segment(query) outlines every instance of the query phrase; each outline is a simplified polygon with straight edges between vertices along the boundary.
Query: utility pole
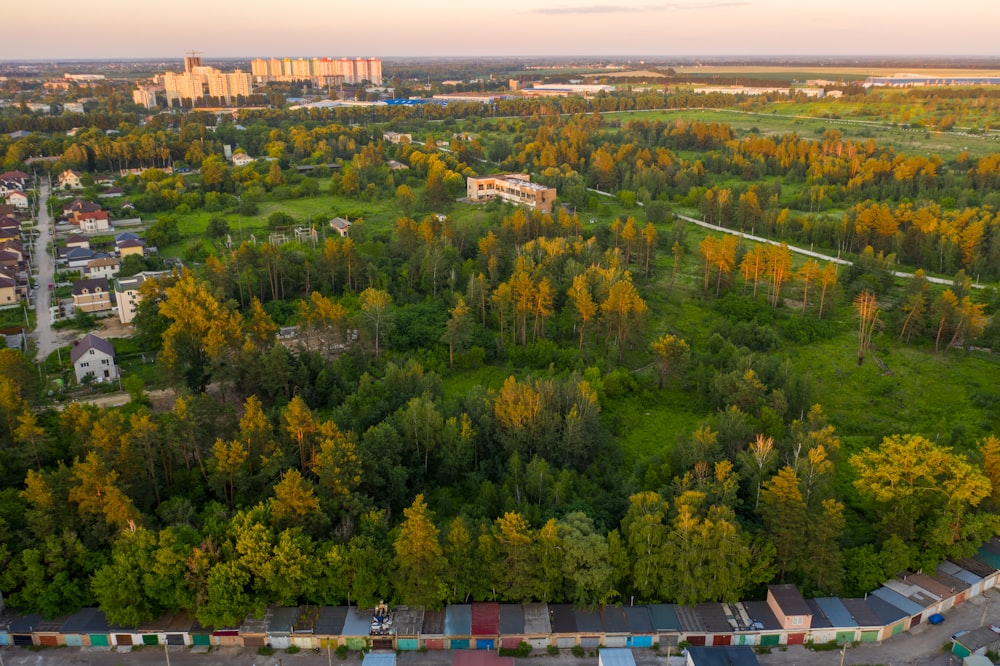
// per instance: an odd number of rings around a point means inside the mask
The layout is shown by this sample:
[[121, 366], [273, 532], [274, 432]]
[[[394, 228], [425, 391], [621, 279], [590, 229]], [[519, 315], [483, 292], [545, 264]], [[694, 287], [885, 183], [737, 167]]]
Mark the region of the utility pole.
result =
[[[170, 666], [170, 662], [168, 648], [168, 644], [165, 640], [163, 644], [164, 646], [164, 650], [166, 662], [166, 666]], [[2, 664], [0, 664], [0, 666], [2, 666]]]

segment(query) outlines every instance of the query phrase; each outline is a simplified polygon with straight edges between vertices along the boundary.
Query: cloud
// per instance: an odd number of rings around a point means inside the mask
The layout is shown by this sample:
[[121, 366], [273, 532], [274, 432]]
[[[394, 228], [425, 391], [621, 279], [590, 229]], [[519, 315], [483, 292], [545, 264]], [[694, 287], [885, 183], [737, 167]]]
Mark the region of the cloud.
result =
[[535, 9], [532, 13], [545, 14], [582, 14], [646, 13], [676, 10], [682, 11], [687, 10], [706, 10], [751, 5], [749, 1], [732, 1], [730, 2], [671, 3], [654, 4], [635, 6], [611, 5], [595, 5], [572, 7], [552, 7]]

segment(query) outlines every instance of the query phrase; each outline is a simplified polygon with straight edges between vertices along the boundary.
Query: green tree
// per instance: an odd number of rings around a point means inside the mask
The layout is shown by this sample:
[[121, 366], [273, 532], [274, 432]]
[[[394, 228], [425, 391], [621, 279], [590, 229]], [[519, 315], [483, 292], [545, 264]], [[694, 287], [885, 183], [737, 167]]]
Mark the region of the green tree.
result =
[[403, 511], [405, 518], [394, 541], [396, 577], [395, 581], [396, 589], [404, 603], [432, 608], [440, 608], [449, 595], [444, 575], [446, 564], [440, 541], [438, 528], [434, 525], [432, 515], [428, 510], [422, 494], [418, 494], [411, 505]]

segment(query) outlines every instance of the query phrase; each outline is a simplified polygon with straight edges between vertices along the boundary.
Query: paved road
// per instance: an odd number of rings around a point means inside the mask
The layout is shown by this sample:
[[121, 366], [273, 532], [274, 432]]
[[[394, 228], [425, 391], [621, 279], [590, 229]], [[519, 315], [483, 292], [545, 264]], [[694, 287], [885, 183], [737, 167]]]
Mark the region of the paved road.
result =
[[[702, 220], [681, 214], [675, 213], [677, 218], [707, 229], [740, 237], [752, 241], [774, 245], [782, 245], [782, 242], [750, 234], [740, 231], [708, 223]], [[791, 245], [788, 245], [789, 250], [793, 253], [843, 265], [849, 266], [854, 265], [852, 261]], [[955, 282], [951, 279], [929, 276], [924, 277], [930, 283], [952, 286]], [[893, 271], [893, 276], [898, 278], [911, 279], [915, 277], [913, 273], [898, 271]], [[605, 196], [614, 197], [615, 195], [611, 193], [592, 188], [586, 190]], [[971, 287], [979, 289], [987, 288], [985, 284], [973, 283]], [[645, 205], [641, 202], [636, 202], [640, 207]]]
[[36, 319], [35, 339], [37, 350], [37, 360], [42, 363], [60, 344], [60, 340], [53, 328], [50, 310], [52, 293], [48, 289], [48, 285], [54, 283], [55, 263], [54, 258], [50, 252], [50, 243], [54, 253], [54, 243], [53, 222], [48, 211], [49, 184], [42, 184], [39, 188], [38, 213], [36, 219], [36, 228], [39, 233], [35, 246], [37, 255], [36, 264], [37, 269], [36, 282], [37, 286], [35, 299]]

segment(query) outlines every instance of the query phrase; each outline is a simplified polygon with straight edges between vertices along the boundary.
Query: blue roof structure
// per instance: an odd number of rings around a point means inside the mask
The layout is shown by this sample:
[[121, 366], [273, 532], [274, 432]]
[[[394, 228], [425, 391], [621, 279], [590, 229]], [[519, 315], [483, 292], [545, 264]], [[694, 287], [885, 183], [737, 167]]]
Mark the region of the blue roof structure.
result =
[[370, 652], [364, 655], [362, 666], [396, 666], [396, 653]]
[[869, 595], [865, 602], [866, 604], [879, 620], [878, 624], [885, 625], [889, 625], [894, 623], [901, 619], [907, 617], [907, 613], [892, 604], [877, 596]]
[[635, 635], [651, 634], [654, 633], [651, 617], [648, 607], [644, 606], [631, 606], [624, 609], [629, 632]]
[[524, 633], [525, 629], [525, 625], [523, 607], [519, 604], [512, 605], [506, 604], [501, 604], [499, 610], [499, 629], [501, 634], [510, 635], [515, 635]]
[[633, 655], [631, 649], [623, 648], [601, 648], [599, 652], [599, 663], [603, 666], [635, 666], [636, 663]]
[[629, 629], [623, 608], [614, 606], [606, 606], [601, 609], [600, 613], [605, 632], [617, 634], [628, 633]]
[[882, 599], [901, 610], [910, 616], [916, 615], [922, 613], [926, 608], [899, 593], [884, 586], [872, 592], [872, 596]]
[[965, 569], [953, 562], [946, 560], [938, 565], [937, 570], [942, 573], [946, 574], [973, 585], [981, 582], [983, 578]]
[[313, 629], [315, 635], [326, 635], [333, 636], [342, 634], [348, 611], [348, 607], [337, 607], [325, 606], [320, 609], [320, 612]]
[[817, 598], [812, 600], [829, 621], [832, 627], [839, 628], [847, 628], [856, 627], [859, 625], [852, 616], [850, 612], [839, 598], [831, 597], [825, 598]]
[[602, 633], [604, 629], [603, 623], [599, 614], [593, 611], [581, 610], [575, 610], [577, 630], [581, 633]]
[[470, 604], [447, 605], [445, 619], [444, 634], [448, 636], [467, 636], [471, 635], [472, 612]]
[[807, 599], [806, 603], [812, 613], [811, 628], [816, 629], [832, 628], [833, 626], [814, 599]]
[[693, 646], [686, 648], [690, 658], [689, 662], [695, 666], [759, 666], [759, 662], [752, 648], [748, 646], [720, 646], [714, 647]]

